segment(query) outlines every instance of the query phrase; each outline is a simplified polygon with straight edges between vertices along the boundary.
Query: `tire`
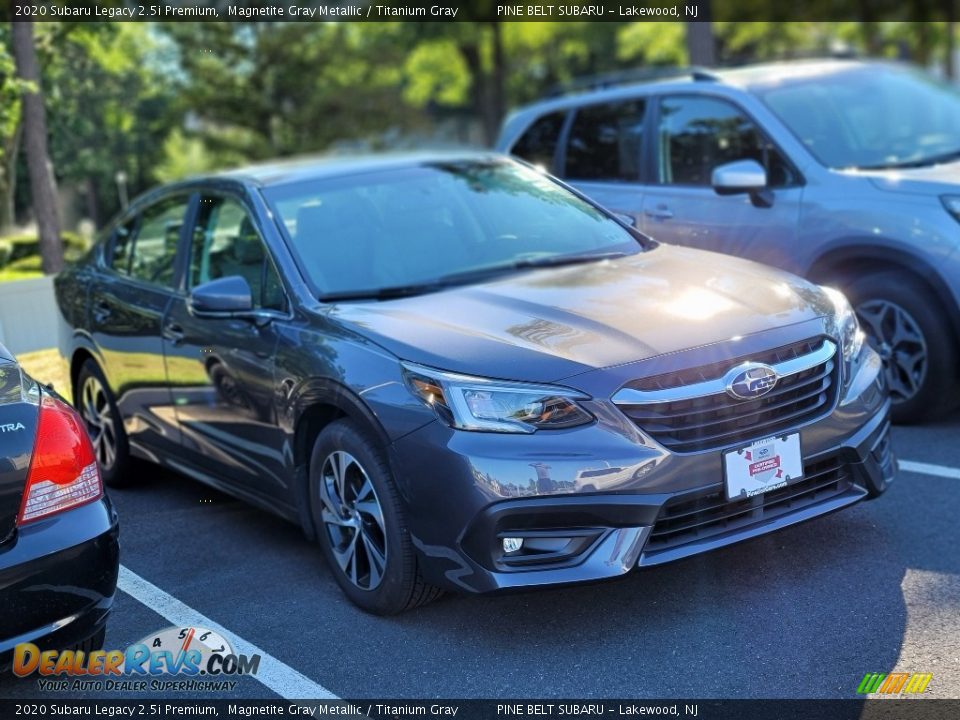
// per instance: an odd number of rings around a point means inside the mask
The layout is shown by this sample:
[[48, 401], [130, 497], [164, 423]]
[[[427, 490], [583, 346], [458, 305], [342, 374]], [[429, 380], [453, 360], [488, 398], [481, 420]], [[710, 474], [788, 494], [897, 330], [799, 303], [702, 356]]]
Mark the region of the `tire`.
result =
[[121, 488], [131, 484], [134, 473], [129, 472], [131, 463], [128, 439], [112, 392], [98, 365], [91, 358], [82, 365], [74, 391], [76, 405], [94, 445], [103, 481], [109, 488]]
[[352, 602], [365, 611], [379, 615], [390, 615], [428, 603], [443, 593], [440, 589], [425, 583], [421, 575], [397, 488], [384, 453], [379, 444], [350, 420], [342, 419], [329, 424], [319, 435], [312, 450], [309, 471], [311, 512], [318, 540], [337, 583]]
[[917, 423], [938, 418], [946, 414], [956, 406], [956, 365], [958, 357], [957, 344], [952, 332], [945, 325], [943, 309], [932, 294], [922, 283], [900, 272], [888, 271], [867, 275], [846, 284], [845, 289], [870, 343], [883, 359], [892, 402], [892, 417], [896, 423]]

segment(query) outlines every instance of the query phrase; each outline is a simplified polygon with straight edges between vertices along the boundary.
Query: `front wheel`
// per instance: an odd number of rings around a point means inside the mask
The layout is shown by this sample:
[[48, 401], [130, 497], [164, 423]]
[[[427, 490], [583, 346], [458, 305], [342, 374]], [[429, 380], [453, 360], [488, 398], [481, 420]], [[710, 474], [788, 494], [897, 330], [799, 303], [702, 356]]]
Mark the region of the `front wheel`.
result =
[[865, 276], [850, 283], [845, 288], [869, 342], [882, 358], [892, 403], [893, 420], [902, 423], [915, 423], [940, 417], [955, 407], [957, 347], [940, 307], [930, 292], [918, 282], [901, 273], [883, 272]]
[[345, 594], [361, 609], [379, 615], [394, 614], [428, 602], [440, 595], [440, 590], [424, 582], [421, 576], [397, 489], [384, 454], [376, 442], [349, 420], [334, 421], [320, 433], [313, 448], [309, 471], [311, 511], [320, 544], [336, 580]]
[[100, 468], [103, 481], [108, 487], [115, 488], [128, 485], [132, 474], [128, 472], [130, 461], [128, 442], [121, 417], [110, 389], [99, 367], [92, 359], [87, 359], [81, 367], [75, 390], [76, 404], [91, 439]]

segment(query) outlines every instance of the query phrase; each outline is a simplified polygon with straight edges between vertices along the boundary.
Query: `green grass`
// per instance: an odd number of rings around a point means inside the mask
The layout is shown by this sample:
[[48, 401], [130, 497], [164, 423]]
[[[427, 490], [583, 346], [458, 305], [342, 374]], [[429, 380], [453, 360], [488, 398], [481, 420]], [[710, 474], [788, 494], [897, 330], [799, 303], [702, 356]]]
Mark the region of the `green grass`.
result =
[[[38, 250], [38, 242], [35, 236], [25, 235], [0, 237], [0, 282], [20, 280], [42, 277], [41, 260]], [[63, 233], [64, 249], [64, 257], [67, 262], [73, 262], [80, 258], [85, 251], [85, 243], [80, 237], [73, 233]]]
[[52, 384], [59, 393], [70, 399], [71, 391], [68, 380], [68, 370], [56, 349], [47, 349], [18, 355], [17, 359], [23, 369], [36, 380], [44, 384]]
[[43, 273], [41, 269], [41, 259], [39, 255], [33, 255], [12, 262], [4, 267], [0, 268], [0, 282], [20, 280], [42, 277]]

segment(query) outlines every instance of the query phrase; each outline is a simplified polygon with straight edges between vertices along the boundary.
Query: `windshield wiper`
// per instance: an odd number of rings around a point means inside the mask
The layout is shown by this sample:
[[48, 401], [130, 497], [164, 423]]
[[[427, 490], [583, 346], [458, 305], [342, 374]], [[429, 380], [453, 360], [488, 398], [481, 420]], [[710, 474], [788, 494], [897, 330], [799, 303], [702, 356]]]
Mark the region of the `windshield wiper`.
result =
[[329, 302], [356, 300], [384, 300], [415, 296], [437, 291], [454, 286], [468, 284], [502, 274], [520, 270], [555, 267], [585, 263], [618, 258], [626, 256], [626, 252], [612, 252], [610, 253], [548, 256], [543, 258], [523, 259], [507, 263], [449, 274], [426, 282], [373, 289], [325, 293], [319, 296], [320, 301]]
[[854, 166], [855, 170], [865, 170], [869, 171], [874, 170], [909, 169], [937, 165], [960, 159], [960, 149], [953, 151], [915, 160], [909, 160], [901, 162], [885, 163], [872, 165]]

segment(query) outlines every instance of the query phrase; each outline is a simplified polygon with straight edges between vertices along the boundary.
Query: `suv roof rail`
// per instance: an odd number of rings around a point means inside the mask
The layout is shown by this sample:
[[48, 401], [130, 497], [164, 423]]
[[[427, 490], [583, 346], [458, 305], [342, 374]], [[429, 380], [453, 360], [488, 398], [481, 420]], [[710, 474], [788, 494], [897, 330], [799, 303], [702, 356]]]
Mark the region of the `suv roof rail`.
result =
[[700, 82], [715, 82], [720, 78], [709, 68], [695, 66], [685, 67], [661, 66], [657, 67], [636, 68], [577, 78], [570, 82], [555, 86], [548, 91], [547, 97], [557, 97], [573, 92], [580, 92], [600, 90], [628, 84], [635, 84], [687, 77]]

